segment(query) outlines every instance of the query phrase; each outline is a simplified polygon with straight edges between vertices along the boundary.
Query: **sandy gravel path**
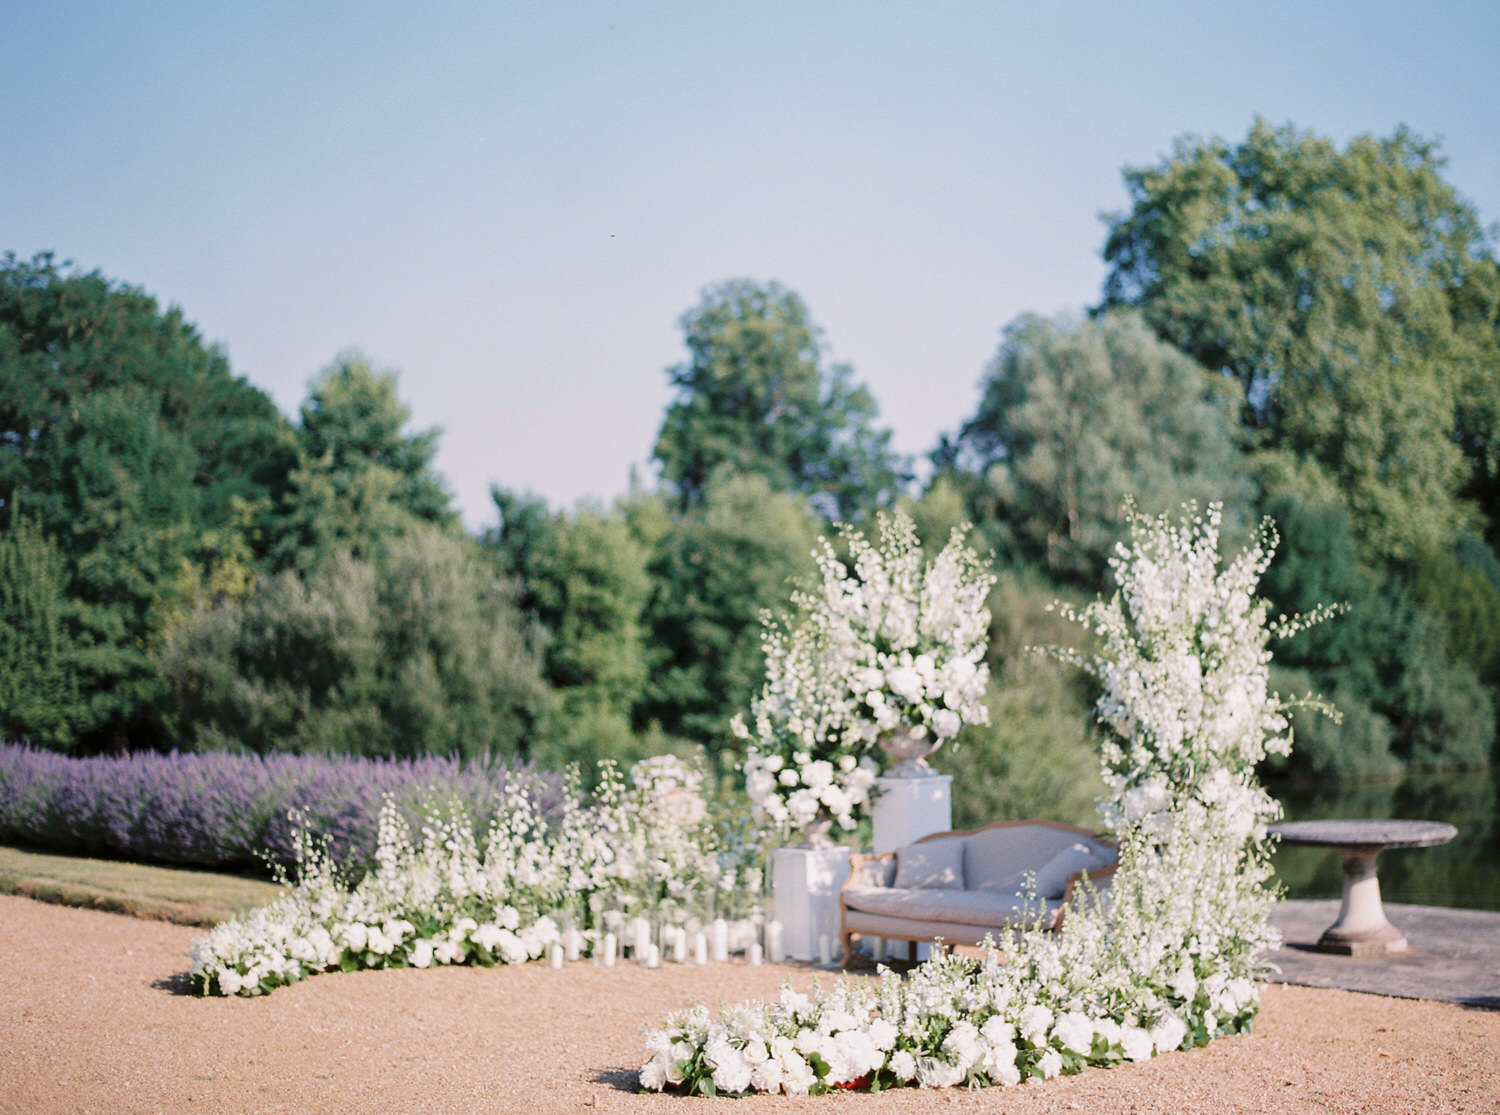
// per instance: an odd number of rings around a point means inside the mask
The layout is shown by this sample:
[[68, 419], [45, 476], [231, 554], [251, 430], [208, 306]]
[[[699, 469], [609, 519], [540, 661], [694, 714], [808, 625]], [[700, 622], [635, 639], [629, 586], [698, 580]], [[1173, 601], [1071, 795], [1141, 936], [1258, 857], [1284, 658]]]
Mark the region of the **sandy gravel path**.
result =
[[642, 1031], [679, 1006], [770, 995], [788, 974], [801, 987], [813, 982], [810, 971], [736, 966], [605, 970], [578, 963], [559, 973], [535, 964], [516, 968], [373, 972], [321, 976], [256, 1000], [197, 999], [181, 992], [195, 930], [0, 896], [0, 1112], [518, 1112], [728, 1112], [745, 1115], [764, 1110], [879, 1113], [892, 1112], [1500, 1112], [1500, 1012], [1318, 989], [1269, 986], [1255, 1033], [1137, 1065], [1008, 1090], [920, 1092], [711, 1101], [632, 1093]]

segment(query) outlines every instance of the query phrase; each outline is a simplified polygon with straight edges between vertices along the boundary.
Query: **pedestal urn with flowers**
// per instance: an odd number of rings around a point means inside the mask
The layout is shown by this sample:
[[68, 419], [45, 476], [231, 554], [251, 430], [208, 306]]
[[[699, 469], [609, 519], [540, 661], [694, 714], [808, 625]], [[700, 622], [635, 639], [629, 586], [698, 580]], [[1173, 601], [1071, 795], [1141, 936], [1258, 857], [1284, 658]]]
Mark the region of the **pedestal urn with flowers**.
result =
[[873, 539], [850, 527], [842, 529], [846, 559], [825, 538], [816, 554], [820, 575], [816, 585], [792, 594], [793, 614], [783, 622], [765, 616], [766, 685], [752, 706], [750, 723], [737, 716], [732, 730], [750, 745], [745, 767], [748, 791], [759, 813], [802, 831], [809, 842], [825, 839], [833, 824], [851, 830], [869, 801], [882, 753], [898, 778], [934, 774], [925, 757], [958, 734], [964, 724], [989, 721], [983, 698], [989, 675], [984, 661], [990, 615], [984, 603], [994, 578], [981, 558], [965, 542], [967, 528], [957, 528], [936, 558], [925, 562], [913, 521], [903, 513], [877, 516]]

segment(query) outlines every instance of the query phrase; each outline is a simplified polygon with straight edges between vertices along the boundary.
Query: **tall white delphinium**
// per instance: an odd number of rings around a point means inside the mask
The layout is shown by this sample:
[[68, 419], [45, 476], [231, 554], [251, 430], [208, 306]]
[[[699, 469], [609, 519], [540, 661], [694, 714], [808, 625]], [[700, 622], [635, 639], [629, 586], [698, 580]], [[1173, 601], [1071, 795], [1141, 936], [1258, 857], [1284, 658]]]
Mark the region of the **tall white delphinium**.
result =
[[1270, 642], [1327, 617], [1334, 609], [1324, 607], [1305, 617], [1270, 619], [1268, 603], [1255, 594], [1276, 547], [1276, 532], [1267, 520], [1251, 546], [1225, 565], [1219, 558], [1221, 508], [1214, 504], [1201, 516], [1190, 507], [1182, 520], [1143, 516], [1128, 506], [1132, 538], [1110, 559], [1118, 592], [1079, 611], [1061, 610], [1096, 634], [1100, 648], [1092, 655], [1062, 654], [1094, 675], [1104, 687], [1095, 710], [1109, 731], [1101, 752], [1109, 795], [1102, 803], [1103, 821], [1122, 841], [1122, 859], [1113, 884], [1110, 941], [1141, 983], [1190, 1007], [1197, 1003], [1199, 1024], [1211, 999], [1253, 1010], [1252, 984], [1259, 957], [1277, 942], [1267, 916], [1274, 902], [1266, 827], [1281, 808], [1257, 780], [1254, 768], [1269, 754], [1286, 754], [1292, 743], [1286, 704], [1269, 688]]
[[825, 538], [815, 553], [820, 577], [814, 588], [793, 593], [794, 616], [784, 624], [765, 616], [766, 685], [752, 706], [751, 724], [737, 717], [732, 725], [736, 735], [751, 742], [745, 769], [748, 791], [758, 810], [778, 823], [801, 827], [825, 817], [851, 829], [865, 805], [878, 768], [871, 751], [881, 735], [898, 728], [941, 742], [955, 737], [965, 723], [985, 724], [989, 614], [984, 604], [994, 579], [982, 559], [965, 544], [966, 528], [955, 529], [943, 550], [930, 562], [924, 562], [914, 523], [905, 513], [877, 516], [875, 539], [845, 527], [846, 562]]

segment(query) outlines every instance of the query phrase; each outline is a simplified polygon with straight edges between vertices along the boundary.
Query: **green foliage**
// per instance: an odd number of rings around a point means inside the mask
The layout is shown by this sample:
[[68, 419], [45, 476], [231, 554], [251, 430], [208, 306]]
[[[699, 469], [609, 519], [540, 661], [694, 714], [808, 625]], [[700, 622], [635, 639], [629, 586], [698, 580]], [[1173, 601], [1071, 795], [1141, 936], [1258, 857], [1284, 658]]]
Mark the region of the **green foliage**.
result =
[[1138, 306], [1156, 332], [1205, 365], [1233, 376], [1247, 392], [1246, 417], [1271, 446], [1310, 460], [1336, 481], [1365, 550], [1398, 559], [1448, 545], [1474, 514], [1458, 495], [1468, 480], [1491, 495], [1496, 457], [1496, 357], [1500, 350], [1500, 270], [1476, 215], [1441, 177], [1443, 165], [1435, 146], [1402, 129], [1389, 139], [1356, 137], [1342, 153], [1323, 138], [1257, 120], [1240, 146], [1186, 137], [1156, 166], [1125, 171], [1132, 209], [1113, 218], [1104, 256], [1113, 267], [1105, 283], [1105, 306]]
[[232, 522], [237, 501], [255, 503], [275, 491], [290, 463], [290, 429], [265, 394], [232, 375], [222, 352], [205, 344], [176, 308], [163, 312], [144, 291], [112, 284], [98, 274], [67, 274], [45, 254], [23, 263], [8, 253], [0, 262], [0, 518], [8, 519], [19, 502], [59, 551], [62, 595], [68, 602], [79, 702], [65, 717], [75, 744], [84, 748], [121, 747], [150, 740], [151, 707], [159, 693], [149, 656], [171, 614], [193, 589], [201, 537]]
[[968, 829], [996, 820], [1047, 818], [1090, 828], [1098, 825], [1096, 799], [1104, 794], [1091, 684], [1077, 671], [1037, 658], [1029, 648], [1076, 644], [1080, 631], [1052, 608], [1059, 595], [1034, 568], [1002, 569], [987, 601], [992, 618], [988, 663], [992, 679], [987, 699], [991, 722], [985, 726], [966, 726], [954, 746], [941, 748], [932, 759], [937, 768], [954, 775], [953, 797], [954, 825]]
[[636, 711], [638, 724], [656, 723], [669, 734], [700, 742], [717, 751], [728, 742], [728, 717], [747, 708], [765, 675], [759, 639], [761, 610], [785, 608], [793, 581], [814, 575], [812, 552], [819, 534], [819, 521], [802, 498], [775, 491], [762, 475], [719, 474], [710, 481], [700, 500], [665, 530], [662, 507], [650, 497], [643, 497], [626, 511], [641, 538], [655, 542], [650, 567], [654, 588], [646, 609], [649, 663], [646, 697]]
[[1172, 511], [1187, 500], [1223, 500], [1231, 509], [1246, 504], [1252, 493], [1234, 433], [1235, 391], [1175, 350], [1154, 338], [1135, 315], [1112, 315], [1095, 322], [1071, 323], [1026, 315], [1010, 325], [984, 380], [979, 408], [954, 442], [945, 443], [936, 456], [939, 467], [969, 489], [973, 516], [1003, 556], [1045, 567], [1053, 577], [1089, 586], [1102, 586], [1107, 557], [1124, 532], [1123, 503], [1128, 494], [1148, 513]]
[[1347, 602], [1349, 611], [1275, 649], [1279, 666], [1289, 671], [1297, 696], [1308, 690], [1325, 695], [1347, 715], [1343, 725], [1316, 723], [1304, 717], [1288, 770], [1293, 773], [1359, 777], [1391, 772], [1393, 759], [1416, 768], [1476, 765], [1485, 761], [1495, 737], [1494, 709], [1472, 666], [1450, 654], [1448, 626], [1398, 570], [1379, 580], [1361, 564], [1348, 513], [1340, 504], [1306, 504], [1289, 495], [1273, 498], [1267, 507], [1282, 532], [1282, 545], [1261, 586], [1277, 609], [1288, 614], [1308, 610], [1318, 602]]
[[314, 380], [300, 414], [297, 461], [274, 522], [276, 567], [312, 570], [338, 549], [368, 558], [391, 540], [425, 522], [455, 530], [459, 522], [440, 477], [430, 468], [439, 431], [402, 432], [411, 414], [397, 396], [395, 373], [377, 371], [358, 353], [343, 353]]
[[502, 571], [518, 581], [520, 609], [543, 630], [543, 672], [551, 691], [550, 709], [531, 744], [530, 756], [557, 770], [576, 762], [592, 767], [595, 759], [609, 757], [625, 763], [649, 753], [649, 744], [632, 731], [632, 714], [645, 692], [647, 655], [643, 614], [652, 586], [647, 570], [649, 551], [622, 514], [582, 506], [571, 514], [550, 512], [543, 501], [494, 488], [491, 493], [499, 513], [499, 526], [485, 534], [480, 542]]
[[172, 741], [182, 747], [241, 747], [263, 753], [279, 750], [404, 757], [426, 754], [515, 755], [543, 704], [543, 684], [508, 582], [487, 570], [470, 542], [425, 525], [392, 540], [377, 562], [338, 552], [306, 575], [290, 569], [263, 580], [249, 599], [205, 603], [167, 640], [159, 664], [169, 688], [165, 717]]
[[944, 773], [953, 775], [953, 822], [957, 828], [973, 828], [993, 821], [1044, 818], [1094, 829], [1098, 825], [1097, 799], [1105, 795], [1090, 701], [1074, 680], [1053, 664], [1018, 655], [995, 678], [986, 701], [990, 711], [990, 725], [966, 727], [954, 744], [937, 751], [932, 762]]
[[648, 550], [633, 534], [623, 515], [582, 507], [572, 514], [551, 515], [540, 501], [496, 489], [491, 492], [500, 515], [500, 525], [482, 540], [487, 550], [496, 555], [501, 569], [521, 581], [521, 606], [549, 632], [545, 658], [548, 684], [594, 706], [628, 714], [640, 696], [645, 681], [643, 611], [651, 588], [647, 572]]
[[873, 508], [890, 506], [906, 477], [889, 445], [890, 432], [873, 426], [878, 409], [867, 389], [853, 380], [852, 370], [844, 365], [824, 366], [818, 333], [801, 298], [775, 283], [761, 285], [741, 278], [708, 288], [681, 322], [691, 359], [668, 372], [677, 397], [667, 410], [654, 451], [665, 481], [677, 491], [685, 507], [702, 501], [713, 476], [723, 468], [763, 477], [776, 491], [804, 494], [827, 518], [852, 521]]
[[0, 537], [0, 739], [28, 741], [39, 746], [65, 750], [71, 746], [78, 723], [86, 720], [87, 710], [81, 705], [75, 647], [68, 631], [69, 604], [64, 595], [66, 572], [56, 546], [28, 519], [13, 515]]
[[1295, 744], [1291, 755], [1285, 759], [1273, 758], [1267, 762], [1268, 773], [1292, 773], [1302, 778], [1349, 780], [1389, 776], [1401, 772], [1402, 764], [1392, 751], [1394, 729], [1389, 718], [1374, 710], [1366, 700], [1351, 691], [1323, 688], [1309, 671], [1272, 666], [1272, 686], [1286, 701], [1319, 697], [1339, 712], [1337, 720], [1310, 706], [1291, 710]]
[[1423, 554], [1413, 567], [1411, 583], [1414, 598], [1445, 623], [1447, 650], [1455, 660], [1467, 663], [1489, 689], [1500, 687], [1500, 590], [1496, 583], [1500, 568], [1493, 554], [1483, 542], [1470, 536], [1452, 551]]

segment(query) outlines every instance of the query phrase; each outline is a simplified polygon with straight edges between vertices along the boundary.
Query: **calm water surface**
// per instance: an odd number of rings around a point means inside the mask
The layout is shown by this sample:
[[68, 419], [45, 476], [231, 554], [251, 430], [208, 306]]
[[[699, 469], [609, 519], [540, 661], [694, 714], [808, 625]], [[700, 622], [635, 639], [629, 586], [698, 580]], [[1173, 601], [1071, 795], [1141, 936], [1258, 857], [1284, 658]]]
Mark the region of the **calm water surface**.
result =
[[[1447, 821], [1458, 828], [1456, 840], [1446, 845], [1425, 849], [1389, 850], [1381, 854], [1378, 867], [1382, 899], [1392, 902], [1500, 911], [1500, 766], [1486, 770], [1410, 776], [1400, 780], [1349, 784], [1268, 784], [1273, 794], [1283, 803], [1287, 820], [1351, 819], [1407, 819]], [[1276, 851], [1275, 867], [1291, 898], [1338, 898], [1341, 893], [1341, 860], [1333, 850], [1286, 846]]]

